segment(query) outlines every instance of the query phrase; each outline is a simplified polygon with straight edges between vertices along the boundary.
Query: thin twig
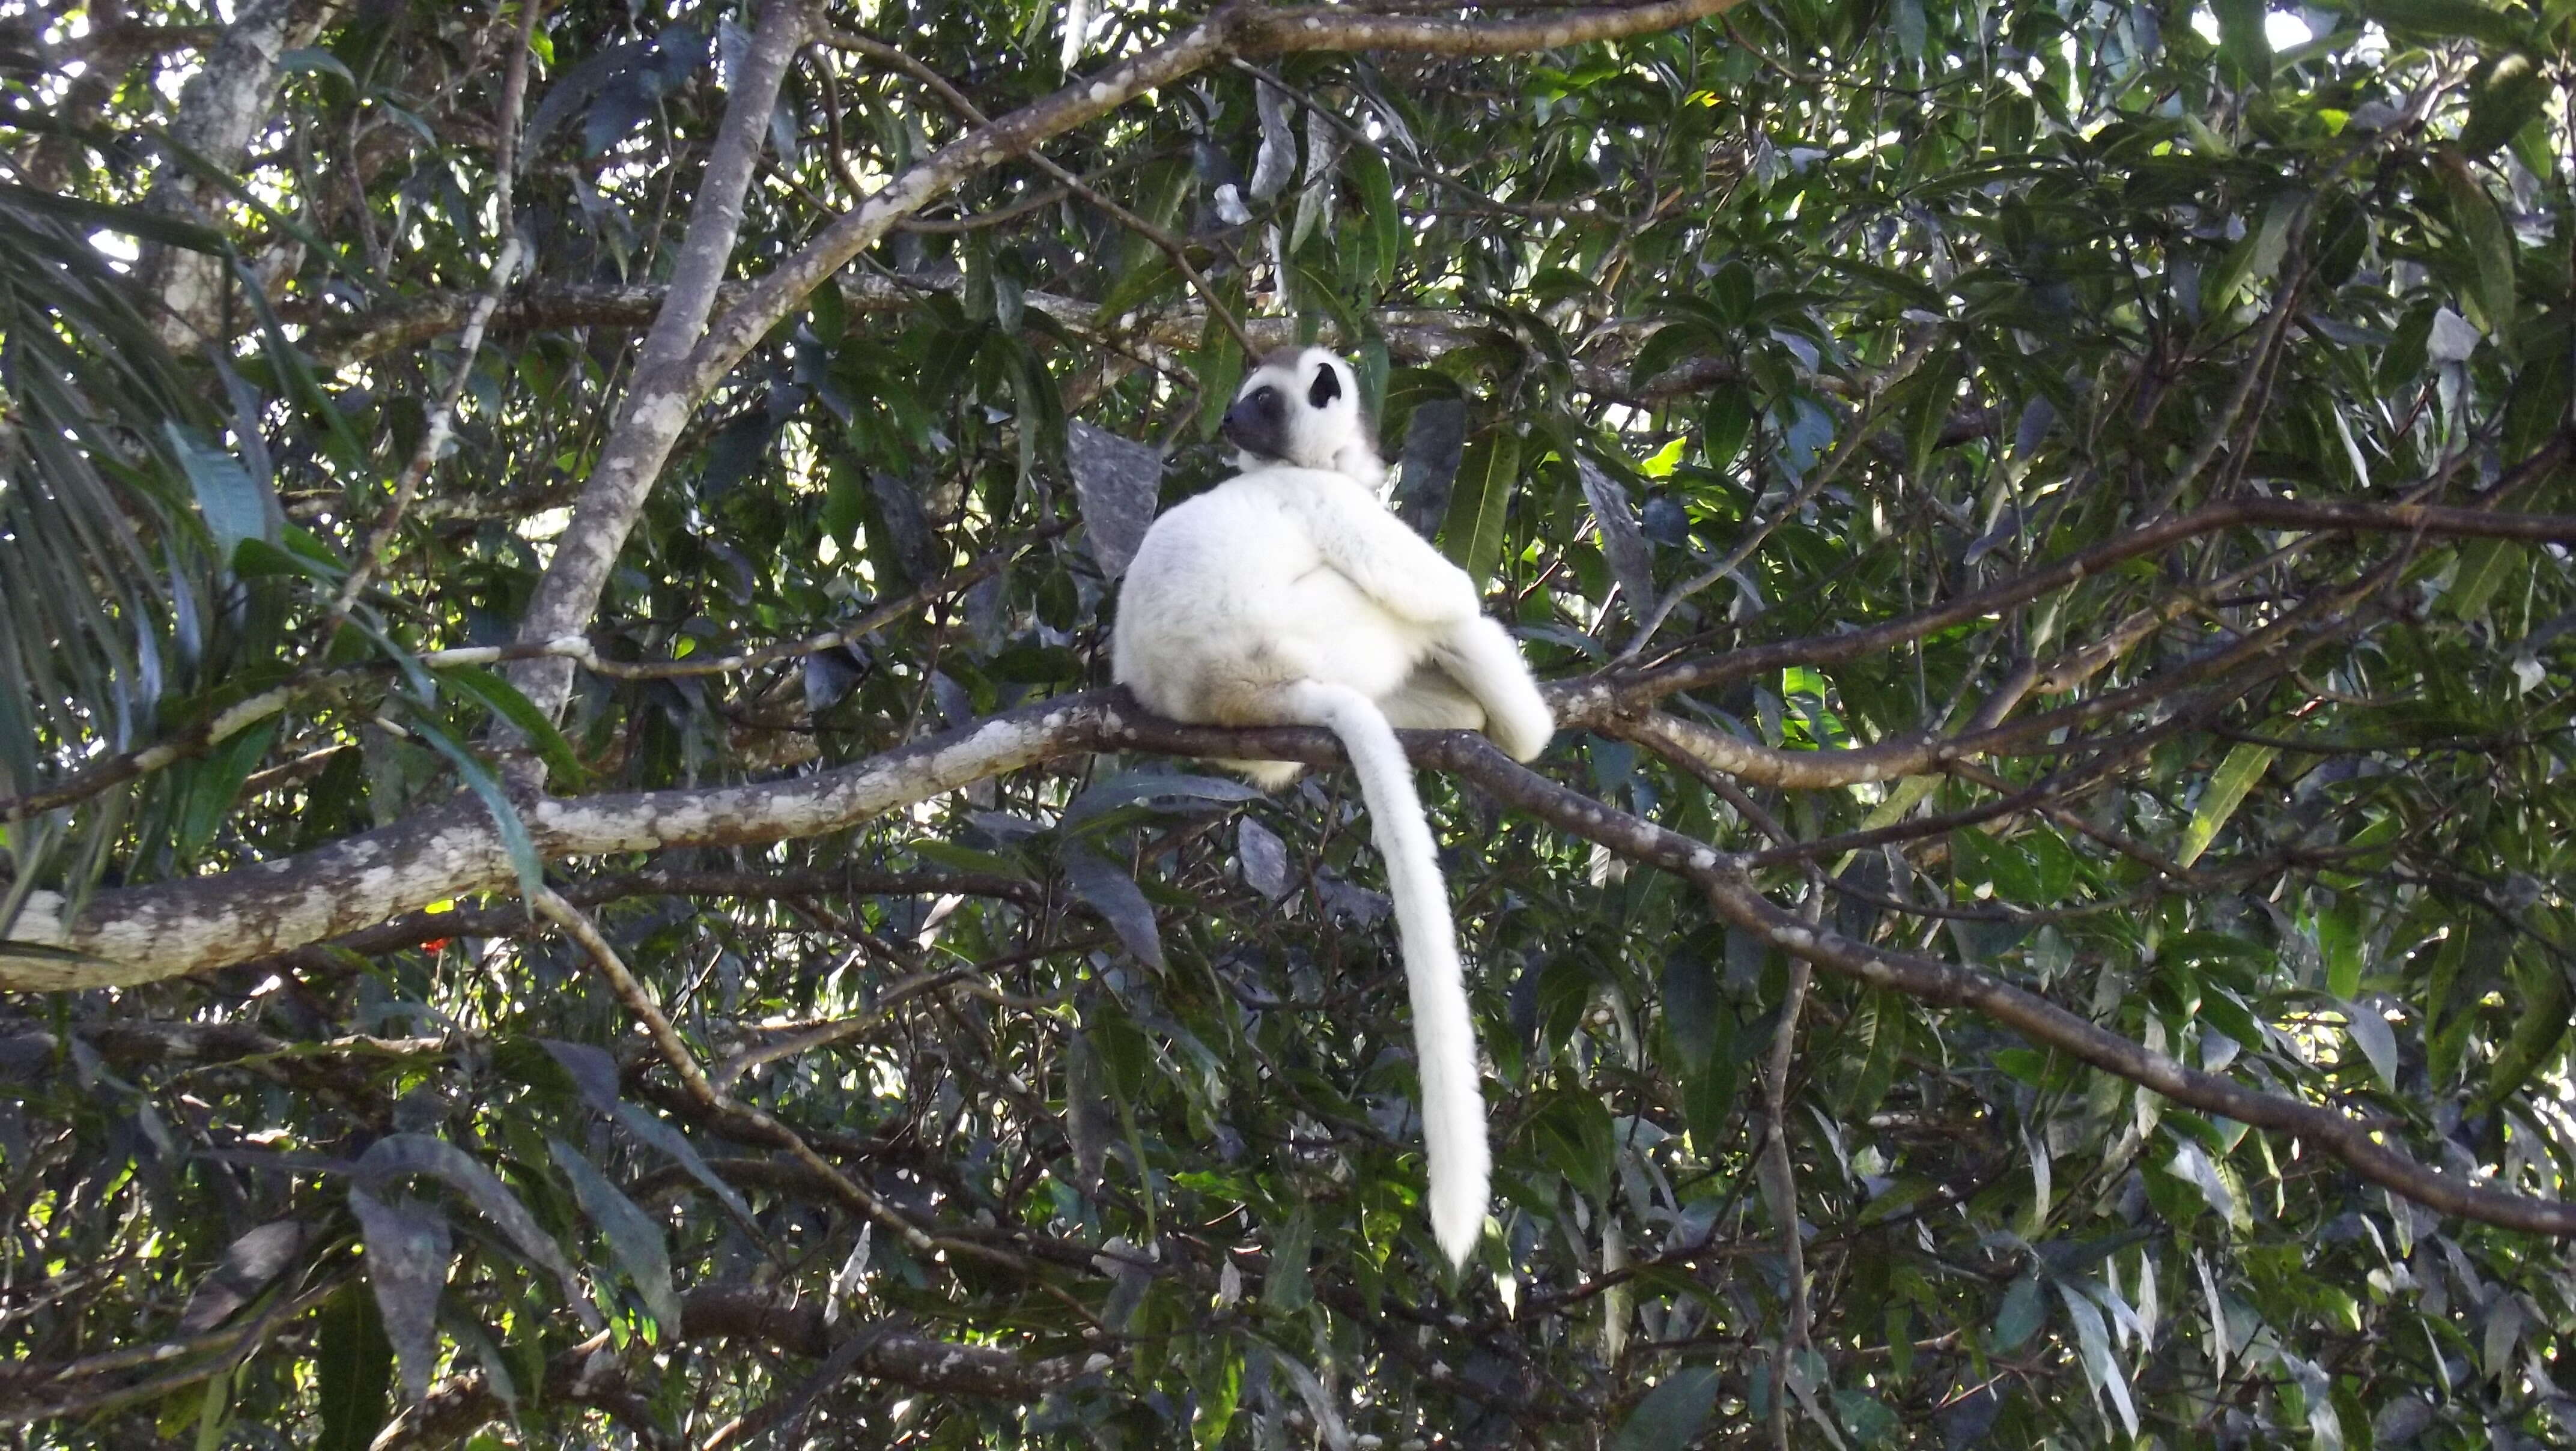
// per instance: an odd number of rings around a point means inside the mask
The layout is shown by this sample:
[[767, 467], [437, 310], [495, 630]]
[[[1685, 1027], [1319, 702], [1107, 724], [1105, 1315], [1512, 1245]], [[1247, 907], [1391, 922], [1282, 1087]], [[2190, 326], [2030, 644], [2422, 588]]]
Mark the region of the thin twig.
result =
[[1073, 193], [1071, 188], [1059, 185], [1034, 192], [1006, 205], [981, 213], [966, 213], [954, 218], [932, 218], [912, 217], [898, 223], [898, 230], [935, 235], [958, 235], [1002, 225], [1033, 212], [1055, 205]]
[[[1776, 1448], [1788, 1448], [1787, 1400], [1793, 1377], [1792, 1357], [1809, 1346], [1812, 1318], [1794, 1168], [1787, 1137], [1787, 1085], [1793, 1060], [1797, 1028], [1812, 980], [1812, 963], [1792, 955], [1778, 1020], [1761, 1079], [1763, 1129], [1756, 1167], [1759, 1183], [1778, 1224], [1787, 1280], [1787, 1323], [1772, 1352], [1770, 1426]], [[1717, 794], [1776, 845], [1787, 846], [1794, 840], [1784, 825], [1755, 799], [1721, 775], [1694, 771]], [[1820, 923], [1825, 884], [1821, 869], [1809, 860], [1803, 863], [1808, 888], [1802, 914], [1809, 923]]]
[[1833, 481], [1848, 460], [1875, 429], [1878, 406], [1888, 389], [1908, 376], [1926, 356], [1938, 334], [1928, 334], [1905, 353], [1890, 371], [1875, 380], [1845, 439], [1823, 463], [1817, 466], [1796, 492], [1766, 520], [1746, 531], [1722, 558], [1668, 592], [1647, 615], [1616, 661], [1622, 665], [1637, 658], [1678, 605], [1727, 576], [1755, 551], [1779, 526], [1794, 516]]
[[353, 555], [350, 571], [325, 614], [321, 638], [327, 642], [345, 620], [377, 570], [417, 492], [452, 437], [456, 412], [468, 386], [490, 319], [516, 275], [525, 252], [517, 232], [513, 193], [520, 119], [526, 91], [528, 59], [542, 0], [522, 0], [519, 32], [507, 67], [500, 107], [494, 181], [494, 211], [503, 244], [462, 331], [450, 381], [430, 413], [422, 437], [396, 479], [392, 497]]
[[210, 1334], [143, 1347], [132, 1347], [62, 1366], [42, 1381], [52, 1387], [122, 1369], [196, 1356], [188, 1365], [151, 1379], [100, 1391], [62, 1394], [51, 1400], [0, 1406], [0, 1424], [21, 1424], [94, 1415], [161, 1397], [230, 1371], [256, 1350], [274, 1328], [298, 1317], [337, 1293], [351, 1276], [337, 1273], [300, 1295], [281, 1294], [260, 1312]]
[[902, 1238], [906, 1245], [932, 1259], [955, 1252], [1018, 1269], [1027, 1268], [1018, 1256], [974, 1243], [932, 1236], [888, 1202], [849, 1177], [810, 1146], [802, 1136], [762, 1110], [738, 1103], [716, 1086], [651, 995], [589, 918], [551, 889], [540, 889], [530, 904], [559, 925], [584, 949], [618, 998], [639, 1021], [690, 1099], [710, 1112], [782, 1145], [800, 1164], [826, 1182], [841, 1199]]
[[713, 1082], [727, 1090], [751, 1069], [769, 1062], [829, 1047], [852, 1039], [881, 1024], [895, 1007], [914, 996], [983, 977], [983, 967], [973, 965], [918, 974], [893, 985], [880, 995], [869, 1013], [796, 1028], [732, 1052], [712, 1073]]
[[[1210, 314], [1232, 335], [1247, 357], [1258, 356], [1260, 348], [1187, 255], [1186, 244], [1162, 228], [1117, 203], [1033, 147], [1022, 158], [1056, 180], [1062, 188], [1097, 207], [1162, 251], [1200, 295]], [[849, 50], [898, 69], [930, 89], [969, 124], [980, 129], [991, 126], [991, 119], [944, 77], [900, 48], [854, 32], [832, 31], [821, 38], [826, 45]]]
[[[1773, 1352], [1770, 1421], [1774, 1444], [1783, 1451], [1789, 1447], [1787, 1405], [1793, 1380], [1792, 1358], [1808, 1347], [1811, 1313], [1794, 1168], [1787, 1137], [1786, 1085], [1793, 1058], [1797, 1026], [1811, 981], [1813, 967], [1804, 957], [1791, 957], [1788, 978], [1762, 1083], [1764, 1126], [1759, 1166], [1761, 1181], [1776, 1217], [1787, 1282], [1787, 1322]], [[1822, 895], [1811, 886], [1806, 911], [1812, 919], [1820, 914]]]
[[2145, 515], [2149, 520], [2166, 516], [2231, 435], [2264, 378], [2268, 376], [2273, 355], [2288, 334], [2304, 284], [2304, 268], [2296, 263], [2312, 201], [2302, 201], [2286, 226], [2286, 245], [2295, 263], [2282, 280], [2267, 316], [2262, 321], [2259, 339], [2233, 392], [2189, 455], [2179, 465]]

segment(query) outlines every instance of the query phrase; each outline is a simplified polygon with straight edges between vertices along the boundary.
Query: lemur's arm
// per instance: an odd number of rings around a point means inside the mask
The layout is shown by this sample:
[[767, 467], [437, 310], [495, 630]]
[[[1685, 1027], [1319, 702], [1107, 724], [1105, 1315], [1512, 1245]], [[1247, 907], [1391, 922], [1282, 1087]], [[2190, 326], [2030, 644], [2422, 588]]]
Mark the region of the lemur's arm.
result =
[[1362, 486], [1342, 475], [1312, 473], [1282, 492], [1305, 521], [1311, 538], [1325, 562], [1394, 616], [1423, 625], [1452, 624], [1477, 617], [1482, 609], [1478, 592], [1467, 574], [1383, 507]]

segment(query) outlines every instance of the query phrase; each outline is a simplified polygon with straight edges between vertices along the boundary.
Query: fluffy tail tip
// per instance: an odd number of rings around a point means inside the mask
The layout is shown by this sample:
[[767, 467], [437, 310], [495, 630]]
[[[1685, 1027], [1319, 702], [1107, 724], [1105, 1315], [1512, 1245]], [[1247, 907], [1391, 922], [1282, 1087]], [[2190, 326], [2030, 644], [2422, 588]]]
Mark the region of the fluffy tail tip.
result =
[[1436, 1242], [1455, 1268], [1463, 1269], [1480, 1242], [1487, 1216], [1489, 1189], [1486, 1173], [1480, 1172], [1464, 1183], [1433, 1182], [1429, 1198], [1429, 1209]]

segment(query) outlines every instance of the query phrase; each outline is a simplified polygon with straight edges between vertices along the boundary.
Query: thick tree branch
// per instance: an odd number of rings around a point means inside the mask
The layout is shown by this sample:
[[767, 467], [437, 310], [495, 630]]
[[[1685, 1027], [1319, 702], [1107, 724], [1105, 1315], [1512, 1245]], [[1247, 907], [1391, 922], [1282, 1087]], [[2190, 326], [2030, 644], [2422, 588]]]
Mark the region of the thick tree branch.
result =
[[2492, 1224], [2560, 1236], [2576, 1236], [2576, 1205], [2513, 1193], [2426, 1166], [2380, 1141], [2392, 1125], [2356, 1119], [2335, 1109], [2249, 1088], [2142, 1046], [2004, 980], [1952, 963], [1856, 941], [1775, 905], [1760, 893], [1740, 859], [1591, 799], [1512, 762], [1480, 735], [1444, 733], [1414, 752], [1417, 761], [1453, 771], [1503, 802], [1626, 856], [1682, 875], [1704, 889], [1718, 914], [1732, 925], [1831, 972], [1936, 1005], [1968, 1007], [2029, 1039], [2187, 1106], [2254, 1126], [2296, 1134], [2341, 1159], [2366, 1180], [2435, 1209]]
[[[1473, 733], [1407, 733], [1417, 763], [1454, 772], [1555, 826], [1695, 881], [1729, 922], [1827, 970], [1939, 1005], [1967, 1007], [2046, 1045], [2196, 1109], [2309, 1138], [2378, 1185], [2442, 1210], [2505, 1226], [2576, 1236], [2576, 1207], [2530, 1198], [2432, 1170], [2378, 1141], [2382, 1127], [2189, 1068], [2008, 983], [1951, 963], [1856, 942], [1776, 907], [1759, 893], [1741, 859], [1624, 813], [1521, 768]], [[355, 928], [404, 904], [506, 885], [512, 870], [489, 819], [476, 807], [453, 805], [287, 862], [195, 881], [105, 893], [68, 933], [54, 917], [59, 901], [32, 903], [25, 930], [38, 942], [98, 956], [94, 965], [46, 957], [0, 957], [0, 986], [45, 989], [145, 981], [241, 960], [298, 932], [305, 942]], [[999, 772], [1080, 750], [1127, 749], [1201, 757], [1333, 761], [1338, 754], [1325, 732], [1292, 728], [1243, 731], [1184, 726], [1137, 713], [1122, 693], [1091, 692], [1004, 714], [836, 772], [758, 785], [537, 803], [527, 821], [541, 852], [554, 856], [630, 851], [671, 844], [738, 844], [822, 833]]]
[[[437, 900], [494, 889], [512, 877], [498, 834], [479, 806], [452, 803], [300, 856], [219, 875], [99, 893], [77, 923], [64, 924], [59, 895], [36, 892], [14, 931], [17, 940], [54, 952], [0, 954], [0, 990], [53, 990], [131, 984], [229, 965], [357, 931]], [[838, 770], [761, 784], [537, 801], [524, 814], [539, 851], [547, 860], [678, 847], [763, 844], [833, 832], [978, 780], [1083, 751], [1134, 747], [1140, 718], [1120, 697], [1088, 692], [1022, 708]], [[2240, 499], [2152, 526], [2023, 577], [1902, 620], [1837, 636], [1789, 641], [1642, 672], [1609, 672], [1559, 686], [1549, 692], [1562, 727], [1615, 730], [1662, 695], [1785, 665], [1838, 662], [2032, 599], [2139, 553], [2230, 525], [2390, 531], [2576, 543], [2576, 516], [2500, 514], [2465, 508]], [[2250, 637], [2178, 676], [1945, 743], [1944, 750], [1963, 753], [1994, 744], [1994, 732], [2042, 732], [2136, 706], [2264, 645]], [[1282, 759], [1312, 759], [1316, 737], [1291, 732], [1260, 737], [1301, 743]]]
[[[765, 141], [776, 99], [790, 60], [808, 30], [799, 0], [769, 0], [731, 81], [731, 97], [695, 196], [667, 295], [642, 346], [624, 405], [521, 622], [518, 639], [527, 643], [579, 633], [591, 618], [601, 589], [674, 442], [706, 389], [693, 381], [691, 358], [728, 269], [742, 217], [743, 200]], [[572, 676], [569, 662], [538, 659], [513, 668], [512, 681], [548, 714], [560, 704]]]
[[[183, 91], [169, 137], [203, 163], [227, 172], [241, 165], [253, 137], [271, 120], [273, 104], [283, 77], [280, 61], [286, 52], [309, 42], [322, 23], [325, 7], [316, 0], [255, 0], [241, 7]], [[188, 351], [230, 333], [223, 324], [230, 278], [226, 258], [174, 247], [150, 247], [144, 252], [139, 271], [159, 310], [153, 321], [163, 340], [175, 350]], [[146, 202], [148, 208], [202, 223], [218, 224], [209, 211], [216, 191], [209, 181], [174, 157], [155, 180]]]

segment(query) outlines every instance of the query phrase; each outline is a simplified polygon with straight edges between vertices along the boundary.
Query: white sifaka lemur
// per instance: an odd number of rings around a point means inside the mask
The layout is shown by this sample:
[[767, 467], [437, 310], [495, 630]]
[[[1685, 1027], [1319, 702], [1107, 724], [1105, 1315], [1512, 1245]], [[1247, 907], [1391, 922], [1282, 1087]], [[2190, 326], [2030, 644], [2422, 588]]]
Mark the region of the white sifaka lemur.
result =
[[[1184, 722], [1237, 726], [1308, 725], [1331, 729], [1353, 762], [1386, 866], [1411, 996], [1435, 1239], [1453, 1262], [1462, 1266], [1482, 1231], [1491, 1167], [1473, 1026], [1433, 839], [1395, 728], [1483, 729], [1517, 760], [1533, 759], [1552, 737], [1554, 719], [1504, 626], [1485, 616], [1471, 578], [1391, 514], [1377, 497], [1385, 475], [1347, 362], [1313, 347], [1274, 353], [1245, 380], [1222, 424], [1242, 472], [1158, 517], [1126, 572], [1113, 640], [1113, 674], [1149, 709]], [[1303, 768], [1291, 762], [1224, 762], [1267, 790], [1288, 784]]]

